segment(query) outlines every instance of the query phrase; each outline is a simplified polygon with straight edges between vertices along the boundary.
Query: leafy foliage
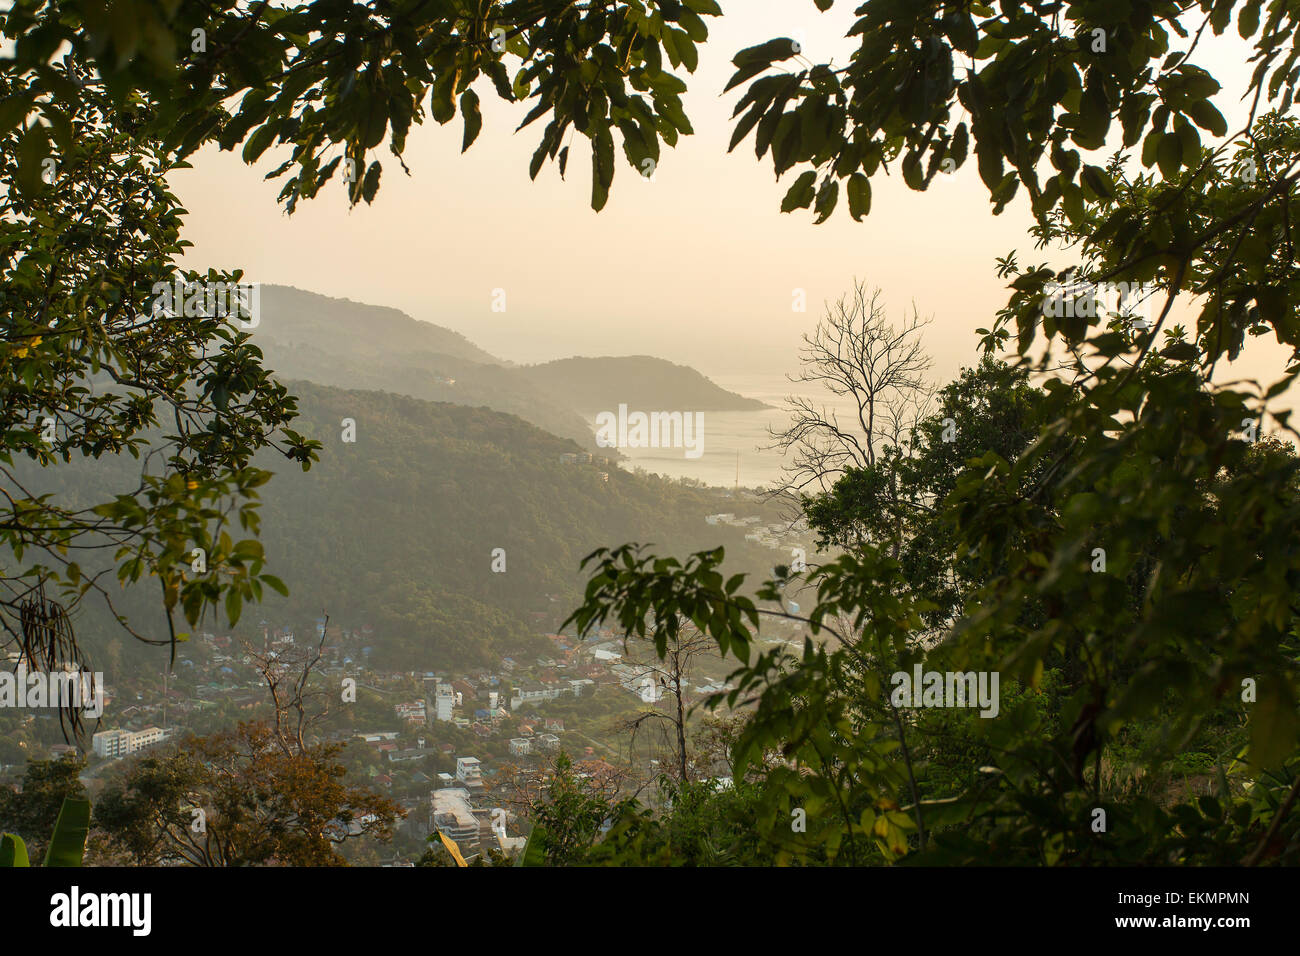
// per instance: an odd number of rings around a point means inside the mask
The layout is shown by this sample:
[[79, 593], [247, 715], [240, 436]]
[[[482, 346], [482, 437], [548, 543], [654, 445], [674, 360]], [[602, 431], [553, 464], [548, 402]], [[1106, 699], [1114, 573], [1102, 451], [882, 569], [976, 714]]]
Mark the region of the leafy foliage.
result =
[[[8, 127], [0, 135], [0, 181], [7, 185], [0, 208], [0, 305], [7, 317], [0, 343], [0, 481], [10, 518], [0, 525], [0, 541], [18, 568], [1, 572], [0, 622], [36, 663], [32, 640], [19, 619], [23, 602], [47, 596], [69, 609], [90, 592], [113, 607], [104, 576], [126, 583], [156, 577], [166, 609], [177, 609], [191, 625], [217, 606], [236, 618], [241, 605], [280, 583], [263, 571], [261, 550], [254, 537], [236, 540], [229, 531], [257, 533], [257, 491], [270, 474], [249, 464], [255, 450], [270, 446], [307, 468], [317, 446], [287, 427], [296, 415], [295, 402], [259, 363], [261, 355], [231, 315], [205, 308], [160, 310], [158, 287], [173, 287], [173, 260], [185, 250], [179, 231], [183, 211], [161, 178], [177, 164], [158, 149], [140, 144], [134, 111], [114, 112], [102, 97], [87, 94], [48, 128], [61, 150], [48, 181], [30, 173], [43, 167], [28, 145], [36, 125], [23, 135]], [[159, 464], [140, 476], [132, 493], [70, 502], [28, 490], [14, 467], [23, 459], [42, 465], [128, 456]], [[8, 105], [40, 95], [42, 88], [0, 78], [0, 94]], [[205, 549], [208, 565], [223, 572], [199, 581], [184, 577], [194, 548]], [[107, 550], [114, 555], [115, 567], [83, 573], [83, 555]], [[237, 282], [239, 275], [210, 273], [205, 282]]]
[[[461, 113], [463, 150], [475, 142], [483, 125], [479, 93], [470, 86], [481, 77], [502, 100], [531, 104], [520, 128], [550, 117], [529, 167], [533, 178], [548, 159], [565, 172], [569, 155], [566, 134], [576, 130], [591, 142], [592, 208], [603, 208], [615, 173], [615, 136], [619, 138], [626, 161], [641, 174], [660, 158], [661, 142], [671, 146], [693, 130], [680, 105], [686, 86], [673, 70], [694, 70], [708, 29], [704, 18], [722, 13], [715, 0], [650, 0], [584, 6], [560, 0], [513, 0], [485, 3], [456, 0], [403, 0], [376, 8], [331, 0], [287, 6], [229, 1], [203, 6], [152, 0], [127, 8], [77, 0], [59, 4], [57, 17], [45, 0], [15, 3], [4, 32], [17, 43], [8, 71], [38, 78], [56, 94], [49, 102], [24, 99], [7, 103], [0, 126], [16, 126], [33, 110], [52, 122], [76, 106], [87, 87], [102, 87], [119, 107], [140, 90], [151, 106], [143, 131], [181, 157], [212, 141], [253, 163], [278, 142], [293, 150], [270, 176], [290, 174], [279, 197], [290, 212], [338, 173], [353, 203], [375, 199], [383, 167], [371, 154], [386, 141], [401, 166], [409, 129], [429, 117], [444, 126]], [[72, 75], [49, 64], [51, 53], [65, 43], [71, 47]], [[25, 150], [38, 167], [49, 148], [38, 132]]]
[[23, 842], [22, 855], [37, 858], [44, 856], [65, 803], [84, 801], [86, 790], [78, 778], [85, 766], [84, 762], [66, 757], [47, 761], [29, 761], [24, 768], [21, 791], [0, 787], [0, 829], [19, 838]]
[[123, 780], [110, 786], [96, 804], [94, 824], [106, 834], [109, 849], [125, 852], [135, 864], [213, 866], [262, 865], [345, 865], [336, 848], [346, 840], [363, 835], [388, 836], [401, 808], [369, 789], [344, 783], [344, 768], [336, 761], [341, 745], [319, 744], [288, 751], [276, 745], [269, 727], [258, 724], [241, 724], [238, 730], [187, 741], [184, 747], [162, 755], [146, 755], [133, 763]]

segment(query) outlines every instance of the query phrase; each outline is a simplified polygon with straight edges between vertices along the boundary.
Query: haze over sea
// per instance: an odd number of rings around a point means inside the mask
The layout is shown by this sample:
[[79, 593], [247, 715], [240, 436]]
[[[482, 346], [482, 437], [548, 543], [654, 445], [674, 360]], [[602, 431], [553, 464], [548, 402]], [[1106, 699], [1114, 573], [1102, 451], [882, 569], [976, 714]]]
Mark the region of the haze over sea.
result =
[[[773, 444], [767, 428], [783, 428], [791, 419], [784, 400], [792, 394], [806, 397], [836, 412], [842, 424], [851, 420], [856, 413], [853, 404], [805, 383], [793, 383], [781, 372], [733, 372], [719, 375], [705, 372], [718, 386], [748, 398], [760, 400], [771, 407], [752, 411], [704, 411], [703, 454], [697, 459], [686, 458], [682, 448], [619, 448], [626, 458], [622, 466], [628, 470], [640, 469], [674, 478], [691, 478], [712, 486], [731, 488], [737, 483], [737, 467], [740, 487], [768, 486], [780, 479], [784, 459], [780, 450], [767, 447]], [[687, 411], [691, 409], [661, 409]]]

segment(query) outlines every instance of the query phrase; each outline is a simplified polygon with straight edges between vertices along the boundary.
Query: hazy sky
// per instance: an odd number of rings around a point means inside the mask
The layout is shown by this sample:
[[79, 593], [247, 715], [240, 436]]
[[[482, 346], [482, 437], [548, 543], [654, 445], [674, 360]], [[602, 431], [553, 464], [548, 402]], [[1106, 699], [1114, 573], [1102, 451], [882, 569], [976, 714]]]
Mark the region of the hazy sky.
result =
[[[913, 306], [935, 320], [925, 340], [941, 382], [975, 359], [975, 327], [987, 324], [1008, 294], [992, 270], [995, 257], [1019, 248], [1021, 263], [1041, 261], [1026, 233], [1029, 219], [1023, 194], [1003, 216], [994, 217], [973, 160], [954, 176], [940, 177], [927, 193], [912, 192], [897, 179], [873, 181], [873, 212], [863, 224], [850, 220], [844, 200], [830, 222], [814, 227], [807, 209], [783, 216], [778, 206], [793, 176], [776, 183], [768, 160], [756, 162], [750, 141], [728, 156], [731, 110], [744, 88], [722, 95], [736, 50], [783, 34], [799, 38], [810, 60], [846, 63], [853, 44], [843, 38], [855, 4], [839, 2], [832, 13], [818, 14], [811, 0], [731, 0], [726, 17], [715, 19], [685, 100], [696, 133], [665, 152], [652, 183], [626, 165], [620, 149], [611, 200], [600, 215], [589, 209], [590, 162], [583, 137], [575, 139], [566, 182], [548, 165], [532, 183], [526, 169], [545, 122], [512, 133], [526, 108], [499, 103], [489, 83], [479, 84], [486, 124], [474, 147], [460, 155], [461, 120], [412, 128], [405, 157], [410, 178], [382, 146], [383, 180], [374, 206], [349, 209], [339, 181], [287, 218], [274, 203], [282, 181], [261, 178], [287, 157], [287, 147], [269, 150], [255, 167], [244, 166], [235, 153], [203, 152], [172, 180], [190, 215], [186, 225], [195, 267], [244, 268], [253, 281], [285, 283], [332, 296], [391, 306], [458, 331], [502, 358], [528, 363], [573, 355], [654, 354], [716, 375], [791, 370], [800, 334], [814, 327], [824, 300], [838, 298], [857, 276], [881, 288], [893, 317]], [[1202, 41], [1195, 59], [1224, 83], [1218, 104], [1231, 124], [1244, 113], [1226, 91], [1243, 89], [1250, 69], [1236, 34]], [[1270, 375], [1281, 368], [1279, 349], [1257, 341], [1235, 372]], [[804, 315], [791, 311], [792, 289], [806, 289], [809, 306]], [[493, 289], [506, 291], [507, 312], [491, 312]]]

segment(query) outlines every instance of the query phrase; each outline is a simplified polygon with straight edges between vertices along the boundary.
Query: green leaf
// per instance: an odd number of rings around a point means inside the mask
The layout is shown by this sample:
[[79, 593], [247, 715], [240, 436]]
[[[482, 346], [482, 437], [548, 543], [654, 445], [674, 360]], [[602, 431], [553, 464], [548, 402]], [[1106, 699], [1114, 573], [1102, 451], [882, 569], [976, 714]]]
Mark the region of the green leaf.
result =
[[65, 797], [61, 807], [44, 861], [45, 867], [81, 867], [90, 820], [91, 808], [89, 800], [79, 798]]
[[786, 214], [797, 208], [805, 208], [812, 203], [815, 195], [814, 189], [816, 177], [816, 171], [806, 171], [799, 176], [788, 191], [781, 204], [781, 211]]
[[838, 201], [839, 187], [838, 181], [829, 177], [818, 191], [815, 203], [815, 211], [817, 215], [815, 223], [819, 224], [825, 222], [831, 215]]
[[17, 178], [19, 186], [24, 193], [34, 193], [40, 191], [45, 185], [43, 178], [44, 168], [44, 160], [49, 156], [49, 141], [47, 128], [35, 123], [23, 135], [17, 150], [18, 162]]
[[722, 92], [727, 92], [746, 80], [765, 70], [775, 61], [787, 59], [795, 55], [793, 41], [789, 38], [778, 38], [759, 45], [742, 50], [734, 57], [732, 62], [738, 69]]
[[15, 94], [0, 99], [0, 133], [5, 133], [22, 121], [31, 107], [34, 99], [34, 94]]
[[1190, 123], [1180, 119], [1176, 131], [1180, 144], [1181, 159], [1184, 165], [1192, 166], [1197, 160], [1200, 149], [1200, 137], [1195, 127]]
[[860, 221], [869, 214], [871, 205], [871, 187], [869, 179], [864, 173], [856, 172], [849, 177], [847, 185], [847, 192], [850, 214], [855, 221]]
[[594, 210], [599, 211], [606, 205], [614, 173], [614, 146], [612, 136], [608, 129], [602, 128], [593, 140], [592, 161], [592, 194], [591, 205]]
[[1241, 38], [1248, 39], [1255, 35], [1259, 28], [1261, 7], [1263, 0], [1249, 0], [1243, 8], [1238, 18], [1238, 33]]
[[1111, 178], [1107, 172], [1099, 167], [1091, 165], [1085, 165], [1081, 174], [1082, 183], [1099, 199], [1113, 199], [1115, 194]]
[[4, 833], [0, 840], [0, 868], [19, 867], [30, 867], [26, 846], [22, 838], [14, 834]]
[[466, 151], [473, 144], [482, 128], [482, 118], [479, 106], [479, 99], [476, 93], [471, 89], [466, 89], [460, 98], [460, 107], [463, 115], [464, 125], [464, 133], [462, 147], [462, 152]]
[[229, 624], [233, 628], [237, 623], [241, 614], [242, 604], [242, 600], [238, 591], [231, 589], [226, 593], [225, 606], [226, 616]]
[[547, 832], [542, 826], [535, 826], [530, 834], [523, 850], [515, 865], [523, 867], [543, 867], [547, 865], [546, 852]]
[[1148, 169], [1156, 163], [1160, 143], [1166, 134], [1157, 130], [1153, 130], [1148, 133], [1143, 142], [1141, 158], [1142, 165]]
[[1277, 675], [1263, 674], [1258, 683], [1259, 700], [1251, 707], [1249, 760], [1252, 767], [1257, 770], [1277, 768], [1295, 751], [1299, 727], [1297, 718], [1296, 705], [1289, 683]]
[[245, 143], [241, 156], [244, 162], [250, 164], [254, 163], [266, 149], [270, 146], [279, 126], [278, 122], [270, 121], [259, 127]]
[[381, 166], [378, 161], [374, 161], [370, 165], [365, 175], [362, 186], [362, 197], [368, 204], [372, 202], [377, 192], [381, 174]]
[[1189, 105], [1187, 111], [1196, 124], [1216, 136], [1225, 136], [1227, 131], [1227, 124], [1225, 119], [1215, 106], [1207, 100], [1197, 100]]
[[1175, 134], [1166, 134], [1160, 139], [1156, 154], [1157, 162], [1164, 180], [1171, 180], [1177, 176], [1183, 162], [1183, 149], [1182, 142], [1179, 136]]
[[454, 117], [456, 108], [454, 99], [456, 82], [460, 73], [459, 69], [451, 69], [444, 72], [437, 78], [431, 88], [430, 105], [430, 113], [440, 125], [446, 124]]
[[1174, 342], [1159, 351], [1161, 355], [1172, 360], [1189, 362], [1197, 360], [1200, 356], [1200, 351], [1194, 344], [1187, 342]]

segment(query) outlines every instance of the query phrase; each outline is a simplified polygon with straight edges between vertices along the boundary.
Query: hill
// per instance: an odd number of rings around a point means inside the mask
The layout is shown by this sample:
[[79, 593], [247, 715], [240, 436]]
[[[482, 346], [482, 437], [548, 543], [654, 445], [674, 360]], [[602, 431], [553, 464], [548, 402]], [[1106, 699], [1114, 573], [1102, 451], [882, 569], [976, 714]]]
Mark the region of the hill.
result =
[[283, 380], [305, 380], [347, 388], [390, 391], [426, 400], [489, 408], [519, 416], [551, 433], [575, 441], [587, 451], [598, 451], [592, 431], [579, 414], [514, 376], [498, 359], [475, 346], [458, 333], [408, 316], [398, 310], [335, 299], [291, 287], [266, 285], [261, 292], [261, 319], [252, 336], [265, 355], [266, 363]]
[[304, 380], [348, 388], [394, 392], [430, 401], [489, 408], [519, 417], [555, 435], [572, 440], [585, 450], [609, 456], [611, 451], [597, 447], [592, 429], [584, 417], [626, 403], [633, 409], [711, 411], [760, 409], [764, 404], [724, 390], [693, 369], [648, 356], [565, 359], [529, 367], [514, 367], [483, 351], [457, 332], [409, 317], [398, 310], [331, 298], [291, 287], [266, 284], [261, 292], [261, 321], [253, 332], [254, 341], [263, 351], [268, 366], [283, 380]]
[[438, 356], [482, 364], [500, 365], [501, 361], [472, 343], [460, 333], [431, 323], [419, 321], [396, 309], [330, 297], [289, 286], [268, 284], [261, 286], [261, 322], [255, 330], [257, 340], [267, 339], [286, 344], [296, 343], [329, 354], [347, 354], [363, 360], [390, 358], [395, 355]]
[[[574, 443], [549, 434], [516, 417], [486, 409], [423, 401], [405, 396], [293, 382], [303, 414], [294, 427], [324, 442], [320, 461], [305, 473], [271, 453], [254, 461], [277, 474], [262, 490], [262, 540], [269, 570], [290, 586], [288, 599], [270, 593], [261, 605], [247, 609], [235, 633], [254, 634], [259, 620], [305, 628], [325, 612], [342, 628], [372, 627], [376, 663], [409, 670], [488, 663], [513, 650], [539, 647], [540, 635], [555, 626], [577, 605], [586, 577], [578, 570], [581, 559], [598, 547], [641, 541], [676, 555], [724, 544], [730, 569], [766, 574], [781, 556], [744, 539], [744, 529], [705, 523], [707, 513], [743, 510], [721, 492], [685, 486], [654, 476], [631, 474], [603, 462], [565, 463], [560, 456], [580, 450]], [[57, 491], [82, 504], [131, 487], [139, 465], [127, 457], [26, 469], [22, 479], [38, 492]], [[155, 585], [145, 584], [121, 606], [153, 637], [167, 634]], [[102, 614], [84, 615], [78, 629], [101, 639], [122, 635]], [[343, 418], [356, 421], [355, 443], [340, 440]], [[505, 573], [493, 572], [493, 551], [505, 549]], [[745, 514], [761, 513], [761, 503], [744, 502]], [[225, 625], [210, 622], [201, 629], [217, 630]]]
[[648, 355], [614, 357], [574, 357], [513, 370], [513, 374], [527, 382], [559, 404], [589, 415], [606, 410], [616, 410], [621, 403], [638, 410], [742, 411], [766, 408], [764, 403], [723, 389], [694, 369]]

